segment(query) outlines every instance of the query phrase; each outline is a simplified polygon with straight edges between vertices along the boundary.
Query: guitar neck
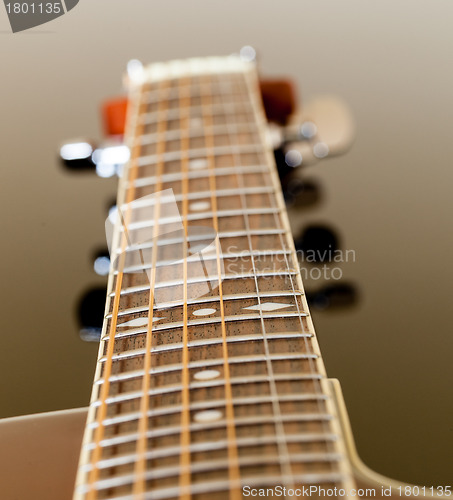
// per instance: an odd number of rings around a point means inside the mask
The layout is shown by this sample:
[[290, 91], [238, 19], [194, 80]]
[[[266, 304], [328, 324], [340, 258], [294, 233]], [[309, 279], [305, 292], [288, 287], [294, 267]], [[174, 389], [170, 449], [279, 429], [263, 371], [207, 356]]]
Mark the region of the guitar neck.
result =
[[303, 288], [272, 152], [267, 141], [265, 123], [255, 66], [234, 57], [178, 61], [146, 67], [141, 80], [132, 85], [126, 140], [132, 155], [120, 181], [118, 211], [111, 241], [112, 263], [102, 338], [76, 488], [75, 499], [213, 499], [242, 499], [242, 488], [313, 485], [348, 489], [352, 479], [326, 379]]

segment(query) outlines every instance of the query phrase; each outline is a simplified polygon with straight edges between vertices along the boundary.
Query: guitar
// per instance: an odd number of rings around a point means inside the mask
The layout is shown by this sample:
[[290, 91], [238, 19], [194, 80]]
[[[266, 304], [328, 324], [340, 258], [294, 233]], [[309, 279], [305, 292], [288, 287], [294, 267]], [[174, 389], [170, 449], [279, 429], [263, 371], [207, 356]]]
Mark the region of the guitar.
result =
[[[450, 496], [449, 489], [424, 488], [401, 484], [373, 473], [361, 463], [354, 446], [339, 382], [327, 378], [308, 307], [267, 130], [255, 64], [236, 56], [179, 61], [134, 68], [129, 77], [130, 94], [125, 142], [131, 154], [121, 177], [118, 194], [118, 209], [110, 239], [111, 263], [106, 308], [93, 391], [88, 413], [83, 409], [4, 421], [0, 426], [5, 462], [1, 464], [3, 498], [71, 498], [76, 467], [77, 475], [73, 500], [124, 499], [236, 499], [259, 496], [367, 497]], [[323, 156], [322, 143], [314, 156]], [[63, 464], [62, 456], [72, 457]]]

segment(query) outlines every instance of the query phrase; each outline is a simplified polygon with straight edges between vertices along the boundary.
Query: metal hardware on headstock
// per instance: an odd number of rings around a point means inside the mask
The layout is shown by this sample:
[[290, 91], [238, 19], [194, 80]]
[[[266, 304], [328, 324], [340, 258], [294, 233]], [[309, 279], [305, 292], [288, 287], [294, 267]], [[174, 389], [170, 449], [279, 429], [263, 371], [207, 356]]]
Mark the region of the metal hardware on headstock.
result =
[[350, 111], [340, 99], [328, 96], [329, 97], [319, 97], [308, 103], [303, 110], [296, 112], [289, 116], [287, 124], [278, 126], [272, 124], [271, 135], [278, 165], [280, 178], [283, 179], [287, 176], [292, 174], [297, 167], [311, 165], [322, 159], [345, 153], [352, 143], [354, 136], [354, 125]]
[[249, 45], [246, 45], [241, 48], [239, 52], [239, 56], [245, 61], [249, 62], [253, 62], [257, 60], [257, 54], [255, 48]]
[[101, 146], [97, 147], [92, 143], [88, 142], [77, 142], [73, 141], [65, 144], [60, 148], [60, 156], [64, 166], [73, 171], [95, 171], [99, 177], [107, 178], [116, 175], [121, 176], [122, 169], [129, 159], [130, 155], [129, 148], [122, 143], [119, 139], [109, 139], [109, 141], [102, 144]]
[[96, 274], [100, 276], [106, 276], [109, 274], [110, 264], [110, 257], [109, 252], [107, 248], [95, 252], [93, 264], [93, 268]]
[[86, 171], [95, 169], [95, 165], [92, 159], [93, 152], [95, 148], [94, 144], [89, 141], [83, 140], [74, 140], [66, 143], [61, 146], [59, 152], [60, 159], [63, 165], [67, 168], [74, 171]]

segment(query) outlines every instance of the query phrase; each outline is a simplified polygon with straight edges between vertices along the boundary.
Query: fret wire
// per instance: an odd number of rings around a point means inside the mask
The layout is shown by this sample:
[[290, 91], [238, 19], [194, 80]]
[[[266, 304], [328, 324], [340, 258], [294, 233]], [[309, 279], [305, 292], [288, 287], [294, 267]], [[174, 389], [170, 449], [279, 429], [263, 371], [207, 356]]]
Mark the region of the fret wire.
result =
[[[164, 374], [182, 370], [182, 364], [171, 364], [169, 365], [157, 366], [152, 368], [148, 374]], [[221, 358], [213, 358], [202, 361], [204, 362], [192, 361], [189, 364], [189, 369], [196, 369], [205, 366], [213, 367], [223, 365]], [[252, 357], [242, 356], [229, 359], [231, 363], [253, 363], [266, 360], [263, 355], [250, 355]], [[142, 371], [134, 371], [130, 372], [124, 372], [121, 374], [115, 375], [111, 375], [109, 379], [111, 382], [124, 381], [135, 377], [136, 373], [145, 373]], [[293, 360], [298, 359], [316, 359], [318, 355], [314, 354], [307, 357], [304, 355], [289, 355], [285, 358], [278, 354], [276, 355], [270, 355], [270, 359], [275, 361], [283, 359]], [[104, 379], [100, 378], [94, 384], [101, 385]], [[297, 333], [297, 337], [301, 337], [302, 335], [312, 336], [312, 334], [303, 334]], [[277, 335], [273, 337], [270, 336], [274, 334], [269, 334], [268, 338], [279, 338]], [[288, 334], [288, 338], [292, 338], [291, 334]], [[281, 334], [285, 338], [286, 334]]]
[[[214, 105], [210, 106], [211, 115], [214, 115], [217, 111], [222, 111], [227, 115], [233, 115], [240, 113], [252, 114], [252, 109], [247, 110], [248, 101], [245, 103], [240, 103], [228, 104], [228, 106], [225, 113], [223, 106], [224, 105]], [[158, 112], [149, 112], [141, 115], [139, 121], [144, 125], [151, 125], [159, 123], [159, 116]], [[179, 109], [169, 109], [167, 116], [167, 120], [178, 119], [180, 111]], [[191, 107], [191, 110], [196, 113], [200, 113], [203, 117], [204, 107], [203, 105]], [[210, 120], [212, 126], [212, 120]], [[250, 123], [254, 125], [254, 122]]]
[[[144, 91], [144, 103], [150, 104], [159, 102], [162, 98], [158, 91]], [[231, 90], [231, 86], [222, 82], [218, 82], [215, 89], [218, 92], [213, 94], [218, 96], [218, 93], [228, 92], [231, 95], [242, 95]], [[179, 100], [181, 91], [184, 87], [184, 84], [181, 88], [173, 88], [169, 89], [168, 94], [166, 98], [168, 100]], [[210, 88], [207, 86], [199, 85], [200, 92], [203, 88], [205, 90]], [[186, 84], [186, 86], [192, 88], [192, 85]], [[201, 93], [196, 97], [201, 97]], [[192, 98], [194, 96], [191, 94]]]
[[[253, 236], [274, 235], [284, 234], [290, 231], [289, 230], [259, 229], [251, 230], [247, 232], [243, 230], [227, 231], [222, 231], [218, 233], [218, 237], [222, 239], [229, 238], [244, 237], [249, 234]], [[159, 239], [157, 242], [157, 246], [161, 246], [184, 243], [182, 238], [170, 238], [168, 239]], [[125, 248], [125, 252], [143, 249], [150, 248], [154, 245], [148, 242], [141, 244], [135, 244]], [[198, 241], [202, 241], [206, 240], [206, 235], [195, 235], [187, 239], [191, 243]]]
[[[186, 491], [181, 492], [179, 486], [173, 486], [155, 489], [149, 492], [149, 495], [145, 496], [143, 500], [163, 500], [177, 497], [182, 494], [196, 495], [226, 491], [230, 491], [231, 485], [230, 480], [213, 480], [191, 484]], [[330, 487], [334, 486], [347, 478], [343, 473], [308, 473], [306, 474], [300, 474], [297, 476], [300, 482], [307, 485], [318, 484]], [[233, 484], [239, 489], [243, 486], [248, 486], [251, 488], [262, 488], [266, 486], [278, 485], [281, 480], [279, 476], [270, 475], [266, 476], [248, 476]], [[110, 500], [136, 500], [136, 496], [127, 494], [119, 496], [109, 497]], [[82, 485], [78, 491], [83, 494], [84, 490]]]
[[[217, 259], [218, 286], [220, 299], [220, 310], [222, 321], [221, 327], [223, 342], [224, 372], [225, 384], [225, 394], [227, 401], [225, 406], [227, 423], [227, 435], [229, 439], [228, 453], [230, 486], [229, 495], [230, 500], [242, 500], [242, 494], [238, 484], [240, 481], [240, 474], [238, 458], [238, 451], [236, 441], [236, 426], [232, 401], [232, 392], [231, 385], [229, 381], [230, 376], [228, 360], [227, 334], [224, 319], [225, 314], [222, 296], [223, 292], [221, 273], [220, 252], [220, 241], [218, 237], [215, 239]], [[208, 165], [209, 170], [212, 174], [209, 179], [210, 189], [212, 193], [217, 190], [214, 169], [213, 139], [211, 134], [206, 134], [205, 139]], [[201, 97], [202, 107], [202, 115], [207, 126], [212, 125], [212, 114], [213, 110], [211, 101], [212, 83], [212, 76], [208, 83], [210, 91]], [[214, 212], [217, 210], [217, 200], [214, 194], [211, 194], [211, 204]], [[216, 233], [220, 232], [217, 217], [213, 216], [213, 223]], [[200, 81], [206, 80], [206, 78], [200, 77]]]
[[[118, 353], [118, 354], [112, 356], [114, 361], [132, 358], [140, 356], [144, 354], [144, 349], [137, 349], [137, 350]], [[155, 353], [167, 352], [171, 351], [180, 350], [180, 343], [175, 343], [175, 346], [170, 346], [164, 345], [159, 348], [154, 348], [152, 352]], [[298, 359], [317, 359], [319, 355], [315, 354], [300, 354]], [[234, 337], [230, 337], [227, 342], [230, 343], [244, 341], [243, 339]], [[216, 345], [221, 342], [213, 341], [211, 338], [209, 341], [209, 345]], [[99, 363], [103, 363], [108, 359], [105, 357], [99, 359]], [[197, 344], [190, 343], [190, 346], [197, 347]], [[234, 358], [230, 358], [230, 362], [234, 362]], [[199, 345], [203, 347], [206, 343]], [[262, 360], [266, 360], [265, 356]]]
[[[248, 187], [241, 191], [244, 195], [265, 194], [270, 194], [276, 191], [275, 187], [269, 186], [264, 186], [262, 187]], [[186, 195], [188, 200], [196, 200], [211, 197], [211, 191], [198, 191], [196, 192], [190, 192]], [[222, 189], [215, 192], [216, 197], [219, 198], [233, 196], [237, 196], [239, 193], [238, 189]], [[133, 210], [138, 208], [142, 208], [154, 203], [154, 201], [145, 199], [144, 201], [139, 199], [133, 201], [131, 204], [131, 209]], [[180, 194], [174, 194], [175, 201], [182, 202], [184, 196], [181, 192]]]
[[[134, 111], [129, 114], [128, 118], [127, 129], [130, 130], [133, 126], [136, 131], [141, 129], [140, 125], [137, 123], [142, 105], [141, 100], [141, 88], [136, 91], [136, 102]], [[101, 452], [100, 443], [104, 435], [104, 429], [102, 425], [99, 425], [94, 434], [94, 449], [89, 460], [93, 465], [99, 461]], [[121, 297], [119, 291], [121, 289], [122, 277], [122, 272], [120, 272], [117, 278], [115, 289], [116, 291], [113, 303], [113, 317], [110, 327], [112, 331], [116, 330], [116, 323], [120, 300]], [[139, 148], [133, 147], [131, 150], [131, 158], [127, 167], [131, 178], [135, 179], [138, 174], [138, 165], [136, 160], [139, 153]], [[100, 423], [105, 419], [107, 407], [105, 403], [109, 390], [108, 380], [101, 388], [101, 398], [104, 402], [101, 406], [96, 417]], [[86, 500], [95, 500], [96, 495], [95, 490], [90, 487], [97, 481], [98, 475], [98, 469], [94, 466], [87, 479], [90, 488], [86, 496]], [[124, 257], [121, 257], [119, 269], [121, 270], [124, 266], [126, 253], [124, 251], [127, 243], [125, 234], [120, 235], [121, 241], [120, 245], [123, 250]], [[104, 373], [109, 377], [111, 369], [112, 363], [111, 361], [104, 364]], [[130, 203], [133, 198], [133, 191], [126, 191], [125, 198], [126, 196], [125, 204]], [[113, 354], [114, 342], [110, 341], [107, 346], [107, 355]], [[130, 214], [130, 209], [126, 213], [126, 221], [128, 221]], [[99, 352], [101, 352], [105, 342], [101, 342]], [[118, 235], [118, 221], [115, 227]], [[98, 371], [101, 365], [98, 362]]]
[[[187, 387], [189, 395], [190, 390], [211, 387], [218, 387], [225, 384], [225, 379], [218, 379], [211, 381], [198, 381], [189, 383], [183, 380], [183, 383], [166, 386], [161, 386], [149, 389], [147, 395], [150, 396], [179, 392], [183, 392], [184, 388]], [[279, 381], [292, 381], [296, 380], [305, 381], [317, 380], [324, 378], [323, 374], [317, 373], [311, 373], [309, 374], [303, 374], [299, 375], [295, 374], [281, 374], [273, 375], [274, 380]], [[138, 391], [124, 392], [111, 396], [106, 399], [106, 404], [111, 405], [116, 404], [140, 398], [143, 392], [139, 390]], [[269, 377], [265, 375], [256, 375], [245, 377], [234, 377], [230, 378], [230, 385], [236, 385], [249, 384], [269, 381]], [[187, 406], [187, 410], [192, 409], [192, 405], [187, 401], [183, 401], [181, 407], [183, 411]], [[90, 406], [98, 408], [102, 401], [94, 401], [90, 402]], [[270, 399], [271, 401], [276, 397], [273, 394]], [[183, 371], [185, 366], [189, 367], [187, 362], [183, 367]], [[153, 409], [151, 413], [154, 417], [155, 413]]]
[[[214, 212], [210, 211], [208, 212], [204, 212], [192, 214], [186, 213], [182, 218], [184, 222], [203, 220], [213, 218]], [[252, 209], [248, 209], [246, 215], [272, 215], [281, 213], [279, 209], [271, 208], [254, 208]], [[132, 231], [145, 228], [154, 227], [155, 221], [153, 220], [144, 220], [130, 223], [126, 231]], [[242, 210], [233, 209], [225, 210], [219, 211], [215, 214], [217, 218], [225, 218], [243, 215]], [[173, 224], [181, 220], [180, 216], [172, 216], [170, 217], [161, 218], [156, 222], [160, 226], [164, 226], [168, 224]]]
[[[320, 412], [322, 413], [308, 414], [299, 413], [287, 414], [281, 416], [283, 422], [311, 422], [315, 421], [324, 422], [329, 422], [334, 418], [330, 413]], [[246, 417], [235, 417], [234, 422], [236, 427], [247, 426], [261, 424], [274, 424], [274, 417], [270, 415], [253, 415]], [[227, 419], [223, 419], [209, 422], [190, 422], [190, 432], [204, 431], [224, 428], [231, 424], [231, 420]], [[168, 426], [160, 428], [150, 428], [146, 430], [146, 439], [176, 435], [180, 435], [180, 425]], [[110, 438], [105, 438], [101, 444], [104, 447], [115, 446], [126, 443], [133, 442], [142, 434], [136, 431], [136, 433], [120, 434]], [[86, 447], [91, 450], [91, 446], [89, 443]]]
[[[339, 453], [311, 453], [301, 453], [292, 455], [293, 461], [297, 463], [312, 462], [336, 462], [343, 458]], [[224, 470], [228, 468], [228, 462], [224, 459], [218, 459], [214, 460], [197, 462], [189, 465], [188, 474], [208, 472], [214, 470]], [[125, 474], [121, 475], [117, 475], [113, 478], [100, 479], [95, 485], [96, 490], [103, 490], [131, 484], [134, 479], [133, 474]], [[241, 456], [238, 460], [240, 466], [263, 465], [278, 463], [278, 457], [271, 455], [253, 455], [251, 456]], [[158, 479], [172, 477], [176, 476], [180, 474], [180, 467], [174, 465], [148, 470], [146, 473], [146, 480]], [[180, 498], [190, 498], [190, 482], [182, 486], [180, 483]]]
[[[107, 426], [115, 426], [123, 423], [136, 421], [141, 417], [141, 412], [135, 412], [123, 413], [108, 417], [99, 424], [94, 422], [88, 426], [93, 429], [100, 425]], [[301, 394], [282, 394], [280, 398], [282, 402], [289, 402], [326, 401], [330, 399], [329, 396], [312, 393], [307, 393]], [[241, 398], [233, 398], [234, 405], [254, 405], [262, 403], [270, 403], [272, 400], [272, 396], [249, 396]], [[182, 405], [174, 405], [158, 408], [154, 408], [148, 411], [147, 417], [150, 418], [157, 416], [167, 416], [181, 411]], [[225, 399], [220, 400], [202, 401], [192, 403], [190, 408], [195, 410], [220, 407], [225, 405]], [[86, 445], [93, 448], [94, 444], [90, 443]], [[92, 407], [96, 410], [96, 405]]]
[[[266, 357], [266, 363], [269, 376], [269, 381], [272, 397], [272, 405], [278, 439], [277, 440], [279, 451], [279, 461], [282, 474], [282, 480], [288, 488], [294, 488], [294, 482], [288, 448], [285, 438], [285, 433], [281, 415], [280, 405], [273, 370], [272, 363], [269, 359], [269, 348], [265, 325], [261, 305], [261, 301], [256, 271], [255, 259], [252, 254], [251, 261], [254, 274], [254, 279], [260, 314], [260, 318]], [[243, 216], [247, 232], [251, 231], [247, 207], [247, 201], [244, 195], [240, 195], [241, 203], [244, 214]], [[238, 150], [236, 146], [232, 146], [233, 156], [236, 166], [240, 167], [240, 159]], [[242, 172], [240, 168], [238, 168], [237, 178], [240, 189], [244, 189], [244, 180]], [[247, 237], [250, 250], [252, 252], [252, 243], [250, 233]], [[229, 134], [231, 137], [231, 131], [229, 128]]]
[[[181, 159], [181, 151], [169, 151], [158, 155], [157, 153], [139, 157], [137, 161], [139, 167], [151, 165], [161, 160], [165, 162], [179, 160]], [[260, 143], [254, 144], [240, 145], [241, 153], [252, 153], [261, 152]], [[228, 155], [230, 152], [230, 146], [212, 146], [212, 151], [210, 154], [213, 156]], [[196, 149], [190, 149], [188, 152], [189, 157], [194, 159], [205, 156], [207, 152], [205, 148], [200, 148]]]
[[[284, 251], [277, 252], [259, 253], [256, 251], [249, 252], [244, 250], [244, 252], [234, 253], [228, 253], [222, 254], [221, 259], [225, 260], [249, 257], [259, 257], [260, 255], [265, 256], [290, 254]], [[151, 265], [146, 264], [142, 266], [137, 266], [137, 265], [125, 267], [123, 271], [124, 274], [137, 274], [144, 270], [149, 269]], [[163, 267], [174, 264], [174, 260], [167, 260], [165, 261], [158, 261], [156, 264], [156, 268]], [[206, 261], [215, 260], [217, 256], [210, 254], [203, 255], [203, 260]], [[258, 276], [262, 275], [267, 272], [282, 274], [287, 274], [279, 271], [268, 271], [264, 270], [262, 271], [258, 271]], [[277, 295], [288, 293], [284, 291], [276, 291], [276, 293], [270, 296]], [[199, 300], [200, 302], [204, 302], [204, 300], [198, 299], [190, 299], [189, 302], [193, 304], [195, 300]], [[239, 274], [230, 275], [230, 278], [224, 278], [229, 279], [235, 276], [240, 276]], [[173, 302], [168, 302], [168, 307], [172, 307]], [[205, 299], [208, 301], [213, 300], [212, 296]], [[115, 271], [111, 274], [118, 275], [118, 271]], [[120, 315], [125, 313], [120, 310]], [[299, 291], [295, 293], [303, 293]], [[292, 272], [296, 272], [294, 269]]]
[[[338, 435], [331, 434], [329, 435], [312, 433], [307, 435], [299, 434], [287, 434], [287, 441], [290, 443], [305, 443], [335, 441]], [[194, 453], [221, 449], [225, 449], [228, 443], [226, 439], [212, 442], [197, 442], [191, 443], [190, 452]], [[180, 454], [180, 446], [169, 446], [164, 448], [155, 448], [147, 451], [146, 458], [150, 460], [169, 457]], [[239, 448], [257, 445], [263, 446], [275, 443], [275, 436], [261, 436], [258, 438], [242, 437], [237, 439], [237, 443]], [[125, 461], [135, 459], [135, 454], [112, 457], [100, 460], [97, 465], [100, 469], [104, 469], [120, 465]], [[91, 470], [91, 464], [82, 466], [82, 470], [87, 471]]]
[[[175, 173], [171, 173], [163, 174], [161, 177], [155, 176], [136, 178], [133, 182], [134, 187], [142, 187], [153, 186], [158, 180], [162, 180], [163, 183], [176, 182], [181, 182], [181, 175], [180, 171]], [[233, 167], [217, 167], [212, 174], [209, 170], [197, 170], [191, 171], [187, 174], [190, 179], [202, 179], [209, 178], [213, 175], [219, 177], [233, 175], [237, 174], [237, 168]], [[265, 173], [269, 173], [269, 167], [261, 165], [250, 165], [246, 166], [242, 166], [241, 169], [244, 174]], [[127, 184], [132, 185], [132, 181]]]
[[[151, 145], [155, 144], [160, 140], [172, 140], [179, 139], [184, 130], [180, 129], [176, 129], [174, 130], [167, 130], [161, 138], [158, 133], [154, 133], [144, 134], [135, 140], [142, 146], [145, 145]], [[257, 132], [256, 124], [232, 123], [231, 125], [235, 133], [242, 132]], [[221, 135], [226, 132], [228, 125], [222, 124], [213, 125], [209, 132], [214, 135]], [[207, 129], [201, 127], [199, 131], [189, 131], [189, 138], [203, 137]]]
[[[285, 276], [297, 275], [297, 270], [291, 270], [287, 272], [277, 271], [258, 271], [257, 277]], [[137, 286], [129, 287], [120, 291], [121, 296], [131, 293], [150, 290], [148, 285], [139, 285]], [[228, 275], [221, 275], [221, 279], [223, 280], [247, 278], [252, 278], [255, 276], [250, 272], [245, 272]], [[182, 285], [184, 281], [178, 280], [174, 280], [172, 281], [156, 283], [155, 288], [161, 288], [178, 285]], [[206, 278], [195, 277], [188, 279], [188, 283], [197, 283], [204, 282]], [[113, 297], [113, 292], [109, 295]]]
[[[136, 479], [133, 486], [134, 495], [141, 497], [145, 495], [146, 484], [145, 480], [146, 466], [146, 461], [144, 457], [146, 452], [147, 444], [145, 436], [147, 428], [147, 420], [146, 415], [148, 411], [149, 401], [147, 394], [150, 383], [149, 376], [143, 377], [142, 388], [141, 409], [142, 417], [139, 423], [139, 436], [137, 440], [136, 447], [137, 460], [135, 464], [134, 473]], [[153, 340], [152, 330], [154, 309], [154, 285], [156, 281], [156, 268], [154, 264], [157, 259], [157, 253], [158, 247], [154, 246], [152, 250], [152, 261], [153, 265], [151, 269], [148, 323], [146, 339], [146, 352], [144, 358], [144, 372], [148, 373], [151, 367], [151, 351]], [[168, 117], [168, 102], [162, 101], [159, 105], [159, 115], [165, 114], [165, 120], [160, 120], [158, 126], [159, 131], [163, 132], [166, 128]], [[157, 202], [155, 212], [155, 224], [153, 234], [154, 241], [158, 236], [159, 224], [158, 224], [160, 213], [161, 204]], [[163, 156], [165, 149], [165, 143], [161, 142], [158, 146], [159, 157]], [[159, 202], [162, 180], [157, 183], [156, 195]], [[158, 164], [158, 175], [162, 175], [164, 163], [162, 159]], [[169, 84], [169, 80], [163, 82], [159, 88], [166, 88]]]
[[[112, 417], [107, 417], [102, 423], [105, 427], [118, 425], [122, 423], [135, 421], [141, 416], [140, 412], [131, 412], [116, 415]], [[287, 394], [281, 395], [281, 400], [285, 402], [296, 402], [294, 401], [304, 402], [317, 400], [326, 401], [330, 397], [317, 394], [303, 393], [305, 394]], [[271, 402], [272, 396], [248, 396], [240, 398], [233, 398], [234, 405], [253, 405]], [[167, 416], [181, 411], [181, 405], [176, 405], [160, 408], [154, 408], [148, 412], [148, 418], [156, 416]], [[217, 400], [193, 402], [190, 407], [193, 409], [203, 409], [220, 407], [225, 405], [225, 399]], [[95, 428], [98, 424], [96, 422], [90, 424], [90, 428]]]
[[[214, 317], [207, 320], [206, 319], [190, 320], [187, 323], [188, 326], [194, 326], [209, 325], [237, 322], [250, 320], [255, 321], [263, 319], [276, 319], [297, 318], [301, 316], [308, 316], [308, 313], [300, 312], [293, 312], [281, 313], [269, 312], [261, 317], [261, 314], [242, 314], [227, 316], [222, 319], [222, 316]], [[177, 321], [179, 322], [165, 323], [153, 325], [153, 332], [162, 331], [164, 330], [180, 328], [184, 326], [184, 321]], [[128, 336], [144, 334], [147, 330], [144, 328], [129, 329], [127, 332], [116, 332], [113, 338], [120, 339]], [[165, 344], [153, 347], [153, 352], [158, 352], [165, 349], [172, 350], [177, 343], [173, 344]], [[204, 345], [211, 343], [213, 339], [206, 339]], [[110, 339], [110, 335], [102, 336], [102, 340]], [[242, 336], [235, 336], [235, 342], [242, 338]], [[191, 341], [190, 345], [194, 345]]]
[[[141, 412], [121, 413], [111, 417], [107, 417], [101, 424], [105, 427], [114, 426], [124, 423], [136, 421], [141, 417]], [[310, 401], [317, 400], [322, 401], [326, 401], [329, 397], [316, 394], [307, 393], [298, 399], [296, 394], [284, 394], [280, 395], [281, 402]], [[233, 398], [232, 400], [235, 406], [256, 405], [266, 403], [272, 403], [272, 396], [261, 397], [253, 396], [247, 396], [247, 398]], [[154, 408], [148, 412], [147, 417], [152, 418], [158, 416], [168, 416], [174, 414], [180, 413], [184, 410], [182, 405], [175, 405], [166, 407]], [[214, 400], [191, 403], [190, 410], [203, 410], [217, 408], [225, 406], [225, 399]], [[124, 400], [112, 401], [112, 405], [133, 401], [133, 397]], [[173, 391], [164, 391], [158, 394], [169, 394], [172, 392], [180, 392], [176, 389]], [[97, 422], [89, 425], [89, 429], [94, 429], [98, 426]], [[314, 380], [315, 377], [304, 379], [302, 378], [299, 380], [308, 381]], [[98, 405], [91, 405], [91, 408], [96, 409]], [[332, 418], [332, 414], [328, 413]]]
[[[251, 103], [244, 98], [243, 93], [234, 95], [227, 93], [223, 94], [218, 94], [211, 96], [217, 101], [221, 101], [223, 97], [228, 97], [227, 105], [233, 109], [229, 113], [238, 113], [237, 107], [243, 105], [247, 106]], [[201, 104], [192, 104], [181, 107], [174, 104], [179, 104], [179, 100], [175, 97], [171, 98], [167, 97], [162, 100], [165, 100], [169, 106], [169, 110], [173, 112], [170, 119], [177, 119], [179, 115], [176, 110], [180, 109], [186, 112], [190, 112], [192, 109], [196, 113], [200, 113]], [[146, 116], [152, 118], [155, 112], [155, 106], [159, 102], [152, 102], [148, 104]], [[189, 97], [183, 86], [175, 90], [178, 94], [180, 93], [186, 97]], [[212, 105], [216, 111], [220, 109], [221, 102], [213, 102]], [[192, 95], [189, 100], [196, 99], [201, 99], [202, 95], [193, 97]], [[196, 114], [197, 118], [199, 118], [199, 114]], [[186, 78], [190, 78], [187, 75]]]
[[[252, 293], [240, 293], [236, 294], [223, 295], [224, 300], [239, 300], [256, 298], [256, 294]], [[191, 305], [208, 302], [215, 302], [219, 301], [219, 296], [209, 296], [207, 297], [195, 298], [187, 301], [187, 305]], [[288, 296], [293, 297], [293, 293], [286, 291], [277, 291], [273, 292], [260, 292], [261, 297], [271, 298], [278, 297], [284, 297]], [[121, 316], [143, 312], [145, 312], [149, 309], [145, 306], [139, 306], [132, 308], [126, 309], [119, 311], [118, 316]], [[171, 301], [173, 302], [162, 303], [153, 307], [157, 310], [162, 309], [168, 309], [183, 306], [183, 301]], [[303, 292], [298, 291], [295, 296], [299, 297], [302, 296]], [[111, 313], [104, 316], [105, 319], [109, 319], [112, 317]]]

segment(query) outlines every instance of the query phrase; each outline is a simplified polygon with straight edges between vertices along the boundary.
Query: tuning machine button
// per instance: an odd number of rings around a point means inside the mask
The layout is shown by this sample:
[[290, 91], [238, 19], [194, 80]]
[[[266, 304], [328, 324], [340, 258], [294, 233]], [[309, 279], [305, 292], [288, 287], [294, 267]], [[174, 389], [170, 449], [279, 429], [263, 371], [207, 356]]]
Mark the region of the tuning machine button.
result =
[[99, 177], [106, 178], [116, 175], [121, 176], [124, 165], [126, 164], [130, 157], [130, 149], [118, 139], [113, 138], [97, 147], [92, 142], [79, 140], [67, 142], [60, 147], [60, 157], [63, 165], [72, 171], [95, 171]]
[[106, 276], [109, 274], [110, 266], [110, 256], [109, 252], [107, 248], [95, 251], [93, 258], [93, 268], [96, 274], [100, 276]]
[[302, 233], [298, 238], [295, 238], [295, 246], [297, 251], [301, 253], [302, 256], [312, 263], [320, 263], [331, 262], [336, 252], [340, 247], [339, 238], [333, 229], [324, 225], [312, 225], [305, 228]]
[[78, 318], [80, 327], [79, 334], [82, 340], [90, 342], [96, 342], [100, 340], [103, 322], [106, 296], [106, 289], [101, 287], [102, 288], [91, 288], [83, 294], [79, 302], [77, 310]]
[[84, 140], [73, 140], [62, 145], [59, 152], [61, 163], [67, 168], [73, 171], [80, 171], [93, 170], [96, 166], [93, 161], [92, 157], [95, 147], [92, 142]]
[[322, 191], [319, 183], [314, 180], [302, 178], [301, 176], [288, 176], [282, 180], [282, 188], [285, 202], [288, 207], [302, 208], [312, 206], [318, 203], [322, 197]]
[[324, 158], [341, 154], [347, 151], [353, 141], [354, 135], [354, 125], [351, 113], [343, 101], [334, 97], [319, 97], [307, 103], [302, 112], [293, 113], [285, 126], [270, 124], [268, 137], [271, 145], [277, 151], [276, 158], [279, 169], [280, 177], [283, 178], [288, 175], [298, 167], [312, 164]]
[[307, 291], [306, 294], [310, 308], [322, 311], [326, 311], [347, 308], [357, 305], [360, 295], [355, 285], [351, 283], [336, 283], [336, 284], [325, 286], [316, 291]]

